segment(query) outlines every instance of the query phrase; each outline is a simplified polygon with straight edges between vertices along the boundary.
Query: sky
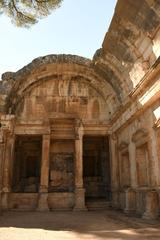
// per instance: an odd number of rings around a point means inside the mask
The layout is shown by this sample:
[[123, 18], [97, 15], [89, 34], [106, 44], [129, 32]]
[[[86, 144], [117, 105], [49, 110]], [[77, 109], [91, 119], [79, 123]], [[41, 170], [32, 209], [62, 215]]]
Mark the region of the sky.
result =
[[0, 75], [7, 71], [16, 71], [31, 62], [35, 58], [50, 54], [70, 54], [79, 55], [91, 59], [97, 49], [101, 48], [103, 40], [110, 24], [114, 11], [117, 0], [63, 0], [61, 7], [48, 16], [40, 21], [29, 29], [23, 28], [18, 28], [12, 24], [9, 18], [4, 15], [0, 15]]

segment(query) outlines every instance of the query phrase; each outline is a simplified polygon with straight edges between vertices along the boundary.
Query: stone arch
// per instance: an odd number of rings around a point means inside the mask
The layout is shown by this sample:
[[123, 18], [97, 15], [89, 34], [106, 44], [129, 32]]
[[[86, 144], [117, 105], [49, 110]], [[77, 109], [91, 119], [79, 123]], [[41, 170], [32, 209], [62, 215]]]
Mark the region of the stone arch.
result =
[[[91, 61], [87, 59], [88, 60], [82, 59], [84, 58], [68, 55], [51, 55], [49, 56], [43, 57], [34, 61], [23, 69], [13, 74], [12, 78], [14, 79], [13, 84], [7, 99], [6, 104], [6, 110], [8, 112], [10, 108], [12, 113], [15, 113], [18, 106], [23, 104], [25, 99], [30, 93], [34, 88], [48, 81], [63, 81], [62, 85], [69, 81], [72, 82], [77, 82], [78, 85], [83, 83], [94, 90], [102, 100], [104, 102], [103, 107], [108, 108], [108, 112], [106, 115], [110, 112], [112, 112], [111, 107], [111, 103], [114, 99], [119, 106], [119, 99], [111, 84], [107, 83], [105, 79], [101, 76], [97, 74], [93, 67], [91, 65]], [[57, 89], [57, 93], [63, 91]]]
[[113, 87], [119, 96], [122, 102], [128, 94], [132, 92], [134, 88], [141, 80], [145, 75], [157, 59], [159, 55], [159, 46], [158, 48], [160, 30], [159, 29], [160, 18], [158, 5], [156, 1], [139, 1], [134, 2], [130, 0], [127, 3], [127, 11], [123, 11], [126, 5], [126, 0], [119, 0], [116, 5], [114, 17], [113, 18], [108, 32], [107, 32], [102, 45], [102, 49], [98, 51], [95, 55], [94, 59], [94, 63], [96, 67], [96, 71], [103, 75], [105, 79], [107, 79]]

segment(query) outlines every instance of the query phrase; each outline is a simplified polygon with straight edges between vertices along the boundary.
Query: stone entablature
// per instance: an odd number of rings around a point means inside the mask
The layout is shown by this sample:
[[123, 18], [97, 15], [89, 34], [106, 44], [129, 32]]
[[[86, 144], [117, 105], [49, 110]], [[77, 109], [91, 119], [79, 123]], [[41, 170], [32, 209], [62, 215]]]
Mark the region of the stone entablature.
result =
[[[142, 83], [139, 83], [139, 86], [134, 90], [133, 95], [131, 94], [131, 99], [124, 104], [124, 106], [120, 108], [120, 109], [113, 117], [111, 121], [112, 125], [112, 131], [116, 131], [124, 127], [134, 120], [135, 119], [150, 107], [159, 99], [160, 95], [160, 85], [159, 72], [160, 68], [158, 63], [155, 70], [155, 68], [151, 69], [150, 74], [143, 79]], [[118, 121], [115, 120], [118, 119]]]

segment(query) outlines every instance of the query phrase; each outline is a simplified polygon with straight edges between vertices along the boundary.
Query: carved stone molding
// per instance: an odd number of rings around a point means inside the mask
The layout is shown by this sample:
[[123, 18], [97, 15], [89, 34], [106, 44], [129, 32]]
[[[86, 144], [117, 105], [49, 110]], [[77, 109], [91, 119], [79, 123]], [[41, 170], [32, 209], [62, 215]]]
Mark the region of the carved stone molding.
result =
[[3, 133], [6, 132], [13, 132], [14, 124], [15, 120], [15, 116], [13, 115], [5, 115], [1, 116], [0, 122], [1, 126], [0, 128]]
[[3, 143], [4, 138], [2, 129], [0, 129], [0, 144]]
[[114, 142], [117, 138], [116, 133], [111, 133], [111, 135], [110, 135], [112, 140], [114, 140]]
[[160, 127], [160, 119], [158, 119], [155, 123], [153, 127], [155, 129], [159, 129]]
[[121, 151], [128, 149], [128, 145], [129, 145], [127, 142], [123, 141], [119, 144], [118, 149]]
[[137, 142], [142, 139], [147, 137], [148, 135], [148, 131], [145, 129], [143, 128], [138, 130], [133, 134], [132, 139], [133, 142]]

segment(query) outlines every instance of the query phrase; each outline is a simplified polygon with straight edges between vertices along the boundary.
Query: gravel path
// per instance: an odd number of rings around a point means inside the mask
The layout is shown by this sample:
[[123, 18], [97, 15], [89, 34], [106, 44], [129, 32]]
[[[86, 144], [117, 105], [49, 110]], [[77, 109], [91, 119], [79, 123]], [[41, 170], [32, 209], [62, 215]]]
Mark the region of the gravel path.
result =
[[149, 240], [160, 239], [160, 222], [156, 221], [150, 223], [145, 221], [138, 218], [134, 218], [128, 217], [119, 212], [109, 211], [101, 211], [93, 212], [50, 212], [46, 213], [34, 212], [7, 212], [0, 216], [0, 240], [78, 240], [82, 239], [97, 240], [107, 239], [112, 240], [121, 240], [125, 239], [130, 240], [139, 240], [143, 239]]

